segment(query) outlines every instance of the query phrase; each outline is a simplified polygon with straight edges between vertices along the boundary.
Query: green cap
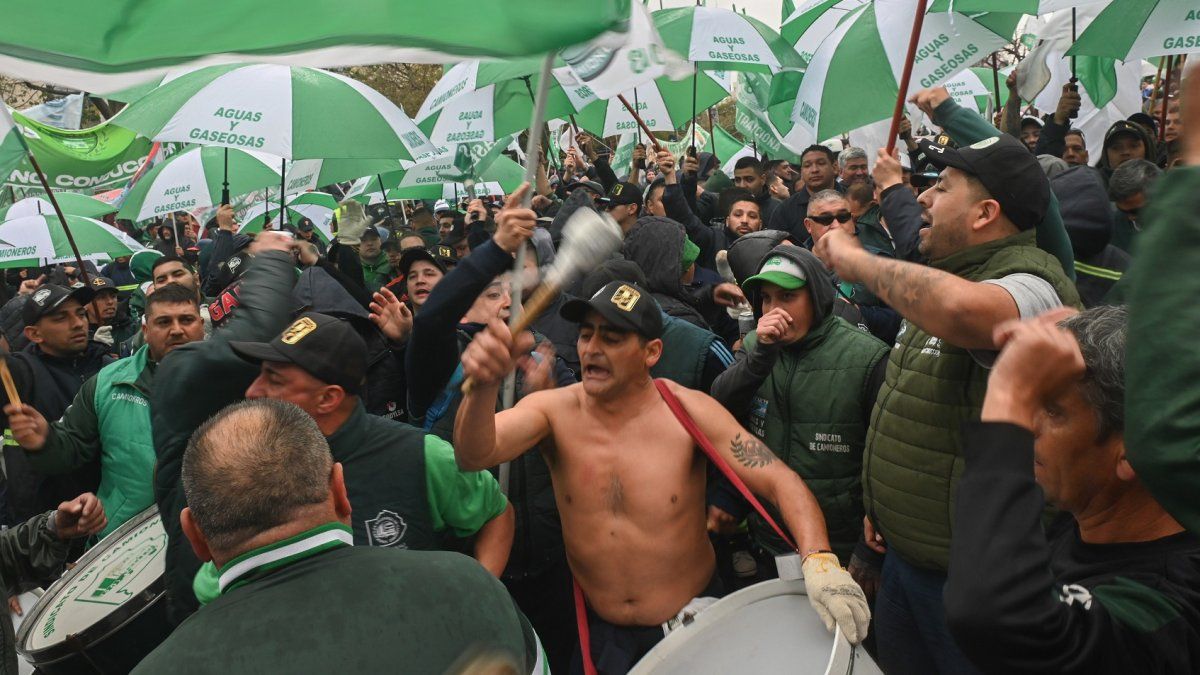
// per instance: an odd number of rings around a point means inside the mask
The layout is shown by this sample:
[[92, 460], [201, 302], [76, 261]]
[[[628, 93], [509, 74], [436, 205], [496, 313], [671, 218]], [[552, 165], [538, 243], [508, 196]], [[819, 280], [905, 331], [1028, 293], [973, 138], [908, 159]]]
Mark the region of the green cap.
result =
[[686, 272], [691, 265], [695, 263], [700, 253], [700, 248], [693, 242], [689, 238], [685, 236], [681, 256], [681, 274]]
[[771, 283], [784, 289], [793, 290], [803, 287], [806, 283], [806, 275], [799, 265], [793, 261], [784, 257], [776, 255], [769, 258], [761, 265], [759, 273], [746, 279], [742, 285], [743, 289], [748, 289], [751, 285], [764, 282]]

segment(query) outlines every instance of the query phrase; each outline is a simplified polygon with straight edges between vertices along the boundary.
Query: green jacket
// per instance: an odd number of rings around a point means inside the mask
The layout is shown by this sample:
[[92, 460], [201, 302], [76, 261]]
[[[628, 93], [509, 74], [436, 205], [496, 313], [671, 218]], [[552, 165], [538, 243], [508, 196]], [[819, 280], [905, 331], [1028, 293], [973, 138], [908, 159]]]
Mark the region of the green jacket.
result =
[[[459, 554], [439, 552], [398, 552], [370, 547], [349, 547], [346, 526], [332, 523], [236, 557], [224, 566], [222, 595], [188, 618], [132, 672], [141, 674], [322, 673], [452, 673], [465, 654], [494, 649], [511, 656], [520, 673], [530, 673], [539, 656], [533, 631], [501, 584], [474, 561]], [[286, 546], [291, 554], [279, 561], [264, 557]]]
[[[0, 581], [7, 596], [17, 594], [28, 584], [48, 584], [61, 573], [70, 549], [70, 542], [60, 540], [47, 528], [47, 521], [53, 512], [38, 515], [13, 527], [0, 531]], [[0, 662], [0, 675], [16, 675], [18, 671], [15, 636], [11, 620], [0, 621], [3, 644], [3, 658]]]
[[[862, 531], [863, 518], [861, 472], [870, 408], [877, 392], [878, 380], [872, 376], [889, 351], [884, 343], [832, 314], [795, 345], [770, 348], [758, 344], [756, 331], [746, 335], [743, 348], [750, 353], [764, 351], [773, 356], [774, 363], [751, 402], [747, 425], [779, 458], [801, 477], [821, 505], [832, 548], [843, 563], [847, 563]], [[761, 517], [752, 512], [748, 524], [758, 544], [778, 554], [787, 549]], [[779, 523], [777, 510], [768, 506]]]
[[[929, 334], [906, 320], [902, 325], [888, 361], [885, 380], [873, 410], [864, 463], [864, 498], [868, 514], [887, 542], [889, 549], [911, 564], [943, 573], [947, 568], [957, 481], [963, 469], [961, 431], [964, 423], [978, 421], [989, 373], [970, 353]], [[1026, 272], [1051, 282], [1063, 304], [1079, 307], [1078, 293], [1054, 256], [1034, 246], [1035, 232], [1031, 230], [1010, 237], [963, 250], [931, 265], [975, 282]]]
[[1200, 285], [1196, 272], [1200, 246], [1200, 166], [1171, 169], [1156, 184], [1154, 197], [1144, 216], [1145, 227], [1137, 242], [1138, 253], [1128, 274], [1130, 315], [1126, 364], [1126, 418], [1125, 441], [1129, 460], [1140, 478], [1170, 514], [1191, 531], [1200, 534], [1200, 502], [1196, 497], [1196, 486], [1200, 484], [1200, 358], [1200, 350], [1196, 350], [1196, 330], [1200, 323], [1200, 304], [1196, 300]]
[[[954, 142], [962, 146], [971, 144], [987, 138], [997, 137], [1002, 133], [976, 113], [958, 105], [951, 99], [947, 99], [934, 110], [933, 122], [942, 127]], [[1073, 249], [1059, 210], [1059, 202], [1052, 189], [1049, 194], [1049, 206], [1043, 219], [1037, 226], [1037, 247], [1049, 253], [1058, 259], [1064, 272], [1073, 281], [1075, 277]]]
[[129, 519], [155, 503], [152, 483], [155, 455], [152, 439], [149, 403], [156, 367], [148, 358], [148, 346], [143, 346], [131, 356], [108, 365], [84, 383], [71, 405], [59, 421], [51, 423], [46, 443], [40, 451], [27, 452], [30, 464], [38, 471], [48, 474], [66, 473], [100, 459], [101, 475], [98, 496], [105, 509], [109, 524], [97, 535], [101, 539]]
[[154, 479], [154, 493], [168, 538], [165, 573], [170, 616], [176, 624], [198, 606], [192, 591], [192, 579], [200, 565], [179, 526], [179, 513], [186, 504], [181, 483], [181, 466], [183, 454], [192, 432], [211, 416], [230, 403], [241, 399], [259, 370], [238, 357], [228, 346], [231, 341], [268, 341], [280, 333], [291, 321], [291, 293], [296, 277], [291, 256], [281, 252], [269, 251], [255, 256], [243, 279], [236, 318], [218, 330], [206, 341], [189, 343], [174, 350], [162, 360], [150, 400], [154, 445], [157, 457]]
[[376, 291], [391, 279], [392, 271], [387, 255], [385, 253], [381, 253], [374, 261], [370, 261], [360, 258], [364, 280], [367, 290], [372, 292]]
[[720, 340], [715, 334], [686, 321], [672, 318], [664, 313], [663, 318], [664, 328], [662, 339], [665, 345], [670, 345], [670, 349], [664, 349], [661, 358], [650, 370], [652, 377], [669, 379], [687, 388], [699, 389], [704, 381], [704, 372], [713, 343]]

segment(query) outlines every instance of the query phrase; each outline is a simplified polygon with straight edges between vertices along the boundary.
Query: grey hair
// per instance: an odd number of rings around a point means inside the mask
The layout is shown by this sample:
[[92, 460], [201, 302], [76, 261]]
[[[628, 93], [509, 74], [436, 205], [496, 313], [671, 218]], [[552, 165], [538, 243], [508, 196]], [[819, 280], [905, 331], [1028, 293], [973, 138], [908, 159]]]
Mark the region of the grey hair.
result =
[[1080, 385], [1083, 398], [1094, 409], [1098, 424], [1098, 440], [1104, 440], [1114, 433], [1123, 433], [1125, 428], [1125, 360], [1128, 311], [1125, 306], [1097, 306], [1063, 320], [1059, 325], [1071, 331], [1079, 344], [1086, 368], [1084, 377]]
[[861, 159], [867, 159], [867, 155], [866, 150], [860, 147], [851, 146], [842, 150], [838, 157], [839, 168], [844, 169], [846, 165], [850, 160]]
[[1123, 163], [1115, 169], [1109, 181], [1109, 198], [1114, 201], [1121, 201], [1147, 191], [1150, 187], [1161, 174], [1162, 170], [1153, 163], [1144, 159], [1132, 159]]
[[327, 441], [310, 415], [293, 404], [270, 399], [246, 400], [226, 407], [208, 420], [194, 432], [185, 451], [182, 464], [182, 481], [187, 503], [197, 525], [213, 549], [230, 551], [257, 534], [288, 522], [299, 508], [323, 502], [328, 498], [332, 459]]
[[808, 203], [808, 212], [811, 212], [812, 207], [817, 204], [835, 200], [840, 200], [844, 201], [846, 199], [845, 195], [834, 189], [824, 189], [811, 196]]

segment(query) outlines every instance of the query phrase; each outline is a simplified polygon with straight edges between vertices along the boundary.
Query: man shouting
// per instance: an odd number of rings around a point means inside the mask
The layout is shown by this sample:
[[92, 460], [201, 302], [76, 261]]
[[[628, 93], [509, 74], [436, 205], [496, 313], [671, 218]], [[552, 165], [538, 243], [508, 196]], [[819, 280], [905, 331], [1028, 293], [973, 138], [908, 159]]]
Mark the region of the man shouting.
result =
[[[533, 347], [530, 334], [514, 335], [497, 319], [475, 338], [463, 356], [464, 374], [475, 382], [457, 413], [454, 444], [459, 464], [466, 470], [487, 468], [516, 458], [525, 448], [542, 447], [552, 474], [568, 561], [589, 608], [590, 655], [601, 673], [623, 673], [664, 637], [664, 624], [696, 611], [696, 597], [719, 595], [714, 553], [706, 533], [705, 461], [658, 391], [648, 371], [662, 356], [662, 313], [649, 293], [633, 284], [614, 281], [588, 299], [565, 303], [560, 315], [581, 325], [578, 345], [583, 382], [526, 396], [512, 410], [494, 412], [498, 384]], [[805, 483], [715, 401], [704, 394], [668, 382], [669, 389], [750, 489], [778, 506], [804, 558], [803, 570], [809, 599], [830, 629], [836, 622], [853, 643], [865, 637], [869, 612], [864, 596], [831, 552], [821, 510]]]

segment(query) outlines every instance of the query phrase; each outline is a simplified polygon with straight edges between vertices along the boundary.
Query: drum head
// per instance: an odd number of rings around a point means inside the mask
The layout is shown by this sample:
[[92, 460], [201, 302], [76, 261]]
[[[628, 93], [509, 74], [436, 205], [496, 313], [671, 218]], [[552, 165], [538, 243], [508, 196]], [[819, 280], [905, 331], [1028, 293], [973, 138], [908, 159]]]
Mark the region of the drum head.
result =
[[167, 536], [154, 506], [136, 516], [106, 537], [84, 555], [75, 567], [53, 584], [29, 613], [17, 636], [17, 650], [35, 664], [53, 660], [76, 651], [65, 646], [67, 636], [73, 636], [85, 647], [98, 641], [118, 629], [155, 600], [162, 591]]
[[674, 630], [636, 665], [629, 675], [691, 675], [695, 673], [792, 673], [842, 675], [883, 675], [861, 647], [852, 647], [843, 637], [830, 634], [808, 601], [802, 581], [771, 580], [749, 587], [720, 600], [698, 614], [693, 622]]

